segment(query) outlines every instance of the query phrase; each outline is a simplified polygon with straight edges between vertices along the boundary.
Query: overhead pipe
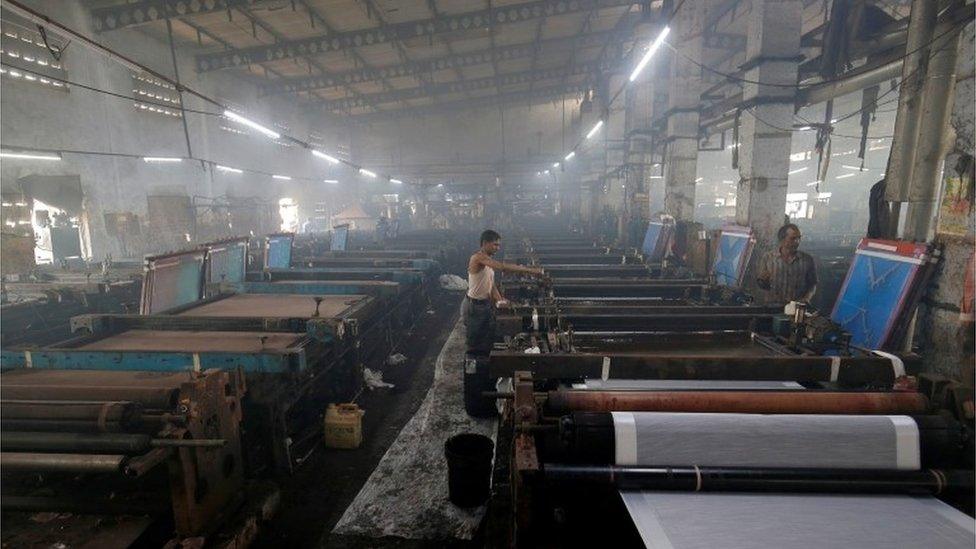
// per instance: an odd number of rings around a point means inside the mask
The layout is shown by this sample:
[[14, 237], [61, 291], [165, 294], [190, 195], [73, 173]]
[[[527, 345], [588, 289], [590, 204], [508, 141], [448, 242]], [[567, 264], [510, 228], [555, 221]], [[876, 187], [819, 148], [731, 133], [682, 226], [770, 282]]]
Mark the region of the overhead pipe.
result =
[[908, 189], [911, 182], [918, 135], [918, 125], [921, 114], [921, 95], [929, 54], [929, 47], [935, 32], [939, 2], [932, 0], [914, 0], [911, 8], [906, 49], [907, 54], [902, 65], [902, 78], [892, 143], [885, 172], [886, 176], [885, 199], [892, 203], [888, 231], [889, 236], [894, 237], [899, 223], [900, 211], [900, 202], [908, 200]]
[[[859, 68], [838, 79], [816, 84], [800, 89], [796, 95], [796, 109], [820, 103], [872, 86], [880, 84], [898, 76], [903, 62], [899, 59], [879, 63], [866, 68]], [[700, 130], [704, 136], [723, 132], [732, 128], [735, 120], [735, 110], [730, 110], [702, 123]], [[738, 94], [723, 102], [737, 104], [742, 102], [742, 95]]]
[[[796, 109], [817, 104], [885, 82], [901, 75], [904, 82], [906, 61], [919, 53], [905, 57], [903, 52], [910, 52], [931, 41], [935, 34], [933, 29], [928, 35], [927, 39], [905, 43], [906, 38], [912, 32], [903, 30], [904, 22], [891, 27], [892, 32], [863, 44], [871, 46], [871, 51], [862, 51], [865, 56], [895, 48], [905, 44], [905, 50], [900, 50], [900, 56], [893, 60], [884, 60], [852, 70], [838, 78], [828, 82], [812, 83], [798, 90], [796, 101]], [[699, 129], [704, 136], [722, 132], [731, 129], [734, 125], [734, 106], [742, 103], [742, 94], [735, 94], [719, 103], [722, 113], [702, 122]], [[933, 26], [936, 19], [940, 24], [959, 25], [973, 18], [972, 10], [964, 6], [957, 6], [953, 9], [947, 10], [936, 17], [935, 12], [938, 2], [922, 0], [925, 5], [924, 10], [933, 10]], [[899, 97], [899, 116], [901, 112], [905, 86], [903, 82]], [[896, 118], [896, 137], [899, 131]], [[886, 171], [890, 180], [891, 168]], [[914, 69], [907, 72], [914, 74]]]
[[911, 171], [911, 180], [907, 195], [908, 203], [903, 238], [919, 242], [928, 241], [935, 213], [937, 195], [941, 180], [941, 172], [948, 139], [946, 130], [950, 127], [950, 117], [954, 102], [956, 79], [955, 75], [961, 28], [950, 23], [943, 23], [936, 28], [936, 35], [946, 37], [936, 41], [935, 48], [928, 60], [928, 67], [922, 87], [921, 105], [915, 151]]

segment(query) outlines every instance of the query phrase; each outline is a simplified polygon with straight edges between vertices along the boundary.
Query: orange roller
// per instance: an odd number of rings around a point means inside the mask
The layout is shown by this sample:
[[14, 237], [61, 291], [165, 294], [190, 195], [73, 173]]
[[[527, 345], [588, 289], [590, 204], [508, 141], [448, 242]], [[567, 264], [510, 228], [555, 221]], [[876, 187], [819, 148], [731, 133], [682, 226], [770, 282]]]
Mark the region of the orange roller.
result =
[[558, 411], [642, 411], [720, 413], [786, 414], [915, 414], [922, 413], [927, 409], [928, 401], [923, 394], [912, 392], [881, 392], [765, 391], [597, 391], [566, 390], [549, 392], [547, 405]]

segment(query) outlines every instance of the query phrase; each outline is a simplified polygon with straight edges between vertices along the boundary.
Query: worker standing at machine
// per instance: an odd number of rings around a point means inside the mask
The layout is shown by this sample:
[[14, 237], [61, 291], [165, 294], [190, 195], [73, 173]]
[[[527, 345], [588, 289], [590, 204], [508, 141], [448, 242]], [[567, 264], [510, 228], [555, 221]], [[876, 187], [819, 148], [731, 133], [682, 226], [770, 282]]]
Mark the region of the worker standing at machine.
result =
[[470, 256], [468, 267], [468, 291], [462, 307], [462, 314], [466, 323], [467, 354], [484, 356], [489, 354], [495, 339], [495, 307], [507, 307], [507, 302], [500, 293], [495, 282], [495, 271], [526, 274], [532, 276], [540, 277], [544, 275], [542, 269], [527, 267], [498, 261], [492, 258], [500, 250], [501, 236], [495, 230], [484, 230], [480, 238], [480, 249]]
[[815, 263], [811, 255], [799, 250], [801, 232], [797, 225], [789, 223], [782, 226], [777, 233], [779, 247], [766, 253], [760, 260], [757, 282], [760, 289], [767, 290], [767, 302], [785, 304], [795, 300], [809, 303], [815, 292], [818, 282]]

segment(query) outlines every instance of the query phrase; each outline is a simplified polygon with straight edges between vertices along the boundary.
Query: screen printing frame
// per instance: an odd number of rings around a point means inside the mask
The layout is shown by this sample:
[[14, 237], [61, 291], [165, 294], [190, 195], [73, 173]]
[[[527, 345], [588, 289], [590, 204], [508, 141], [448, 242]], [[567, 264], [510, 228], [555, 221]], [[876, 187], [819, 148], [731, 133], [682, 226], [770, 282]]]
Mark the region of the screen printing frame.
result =
[[[852, 344], [869, 349], [892, 349], [897, 347], [907, 328], [907, 322], [903, 317], [917, 302], [927, 279], [932, 270], [930, 266], [939, 260], [927, 244], [865, 238], [860, 241], [831, 313], [831, 320], [852, 334]], [[887, 286], [887, 279], [891, 274], [900, 275], [898, 279], [892, 281], [897, 286]], [[874, 266], [879, 263], [887, 269], [880, 273], [874, 273]], [[868, 277], [860, 281], [856, 278], [860, 272]], [[852, 326], [856, 321], [860, 321], [860, 325]]]

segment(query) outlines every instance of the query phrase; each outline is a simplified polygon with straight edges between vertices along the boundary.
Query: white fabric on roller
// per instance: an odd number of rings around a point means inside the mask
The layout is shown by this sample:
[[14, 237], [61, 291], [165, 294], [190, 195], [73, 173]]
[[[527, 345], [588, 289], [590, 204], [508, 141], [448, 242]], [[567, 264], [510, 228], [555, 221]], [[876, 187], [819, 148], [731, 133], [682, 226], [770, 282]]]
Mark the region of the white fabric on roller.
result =
[[873, 353], [878, 356], [889, 359], [892, 365], [893, 370], [893, 374], [896, 379], [906, 375], [906, 372], [903, 361], [897, 356], [893, 354], [878, 350], [872, 350]]
[[573, 389], [610, 391], [619, 390], [758, 390], [801, 390], [805, 388], [795, 381], [751, 381], [729, 380], [668, 380], [646, 379], [588, 379], [583, 383], [573, 384]]
[[746, 467], [789, 467], [917, 470], [920, 464], [919, 433], [914, 421], [906, 416], [781, 415], [698, 413], [612, 412], [617, 465], [684, 465]]
[[621, 496], [648, 549], [731, 549], [762, 548], [795, 549], [850, 548], [865, 549], [972, 549], [976, 540], [973, 519], [934, 498], [893, 495], [783, 494], [771, 493], [687, 493], [638, 491], [621, 492]]
[[637, 450], [636, 443], [637, 439], [635, 421], [633, 413], [625, 412], [611, 412], [613, 418], [615, 434], [615, 455], [620, 459], [626, 460], [629, 463], [636, 463], [637, 459]]

